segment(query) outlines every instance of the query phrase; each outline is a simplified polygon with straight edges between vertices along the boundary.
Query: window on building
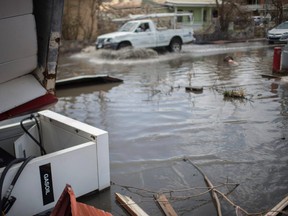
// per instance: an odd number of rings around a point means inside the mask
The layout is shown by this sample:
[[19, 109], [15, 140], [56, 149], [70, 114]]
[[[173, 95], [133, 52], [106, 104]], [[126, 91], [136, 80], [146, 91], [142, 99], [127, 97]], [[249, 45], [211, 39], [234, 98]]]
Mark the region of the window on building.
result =
[[[183, 22], [183, 17], [182, 16], [178, 16], [177, 18], [177, 22]], [[181, 9], [178, 10], [179, 14], [180, 13], [184, 11]]]
[[212, 16], [213, 18], [217, 18], [218, 16], [218, 12], [215, 8], [212, 12]]
[[256, 4], [257, 5], [259, 1], [260, 0], [248, 0], [247, 3], [247, 4], [251, 5], [255, 5]]
[[206, 22], [207, 20], [207, 11], [208, 10], [204, 9], [203, 14], [203, 21]]

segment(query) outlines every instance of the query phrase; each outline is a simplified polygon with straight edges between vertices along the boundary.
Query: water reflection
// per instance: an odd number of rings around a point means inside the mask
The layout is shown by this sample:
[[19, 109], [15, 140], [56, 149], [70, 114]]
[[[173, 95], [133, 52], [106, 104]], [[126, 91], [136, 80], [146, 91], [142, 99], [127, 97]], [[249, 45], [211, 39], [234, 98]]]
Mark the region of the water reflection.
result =
[[[262, 77], [261, 74], [271, 74], [273, 49], [259, 43], [245, 44], [230, 45], [188, 46], [183, 48], [184, 52], [180, 55], [170, 54], [147, 60], [106, 62], [100, 59], [95, 59], [91, 55], [63, 58], [59, 67], [59, 77], [64, 78], [78, 74], [105, 74], [125, 80], [121, 85], [76, 89], [71, 92], [59, 92], [59, 102], [53, 107], [55, 111], [105, 130], [109, 132], [111, 176], [113, 182], [158, 191], [168, 189], [178, 190], [202, 184], [199, 172], [187, 165], [182, 159], [187, 157], [199, 165], [215, 184], [227, 180], [241, 184], [230, 196], [240, 206], [250, 211], [259, 211], [270, 208], [288, 192], [287, 149], [287, 84], [283, 79], [279, 80]], [[209, 215], [213, 215], [213, 204], [205, 198], [172, 203], [181, 215]], [[222, 90], [244, 88], [249, 100], [240, 101], [232, 100], [224, 100]], [[162, 215], [152, 201], [140, 205], [152, 215]], [[239, 65], [235, 66], [228, 65], [222, 60], [227, 54], [232, 55]], [[185, 86], [203, 86], [203, 93], [186, 92]], [[224, 204], [225, 215], [234, 215], [234, 209]], [[119, 207], [112, 203], [110, 211], [121, 216]], [[192, 175], [199, 178], [193, 182]]]

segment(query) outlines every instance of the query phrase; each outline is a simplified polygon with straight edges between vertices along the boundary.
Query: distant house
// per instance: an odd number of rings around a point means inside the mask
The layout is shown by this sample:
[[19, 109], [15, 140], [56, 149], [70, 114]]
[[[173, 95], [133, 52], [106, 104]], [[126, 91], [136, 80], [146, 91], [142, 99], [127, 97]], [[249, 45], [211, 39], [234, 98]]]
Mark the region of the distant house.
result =
[[217, 16], [216, 7], [216, 1], [214, 0], [135, 0], [113, 0], [106, 3], [113, 7], [119, 9], [138, 7], [142, 4], [144, 3], [148, 4], [153, 2], [156, 3], [156, 4], [154, 8], [155, 10], [157, 4], [159, 7], [161, 4], [162, 8], [160, 11], [162, 11], [163, 12], [167, 10], [169, 12], [192, 12], [194, 17], [194, 29], [201, 28], [205, 23], [209, 23], [211, 22], [213, 17]]
[[252, 15], [258, 16], [259, 15], [266, 15], [266, 13], [270, 10], [268, 9], [272, 9], [271, 6], [271, 1], [265, 0], [246, 0], [245, 9], [248, 11], [252, 12]]
[[217, 17], [216, 2], [215, 0], [167, 0], [162, 3], [162, 4], [167, 7], [169, 11], [174, 12], [192, 12], [194, 17], [194, 27], [195, 29], [200, 28], [206, 23], [210, 23], [211, 22], [213, 17]]
[[[280, 0], [283, 2], [279, 2], [271, 0], [245, 0], [244, 3], [243, 9], [251, 13], [252, 16], [257, 16], [264, 17], [269, 20], [272, 18], [272, 20], [277, 21], [278, 17], [279, 19], [280, 11], [278, 10], [282, 10], [283, 20], [279, 20], [280, 22], [284, 21], [288, 19], [288, 1], [286, 0]], [[278, 6], [275, 5], [279, 4], [278, 5]]]
[[[201, 27], [206, 23], [211, 23], [213, 16], [217, 16], [216, 4], [216, 0], [112, 0], [104, 3], [116, 9], [130, 9], [134, 8], [135, 9], [141, 7], [141, 5], [148, 4], [153, 5], [153, 9], [162, 12], [192, 12], [194, 17], [194, 28]], [[157, 3], [154, 6], [153, 3]]]

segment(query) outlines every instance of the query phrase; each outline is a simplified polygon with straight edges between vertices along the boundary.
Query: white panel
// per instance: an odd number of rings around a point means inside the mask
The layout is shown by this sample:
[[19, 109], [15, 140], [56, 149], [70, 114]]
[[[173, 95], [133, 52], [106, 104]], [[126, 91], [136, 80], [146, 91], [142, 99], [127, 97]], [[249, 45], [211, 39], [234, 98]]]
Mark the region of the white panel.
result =
[[[16, 197], [17, 199], [7, 216], [13, 216], [17, 215], [26, 216], [30, 216], [54, 207], [60, 196], [66, 184], [70, 184], [72, 187], [77, 197], [98, 189], [98, 175], [96, 153], [96, 144], [92, 142], [88, 142], [78, 146], [60, 151], [33, 159], [25, 168], [19, 178], [15, 186], [11, 195]], [[54, 198], [54, 202], [43, 206], [42, 192], [40, 179], [39, 166], [47, 163], [51, 164]], [[20, 165], [16, 165], [8, 172], [7, 177], [4, 182], [3, 193], [6, 191], [19, 166]], [[1, 168], [0, 173], [4, 170]]]
[[37, 67], [37, 55], [33, 55], [26, 58], [19, 59], [12, 61], [7, 62], [2, 64], [0, 62], [0, 83], [5, 82], [7, 81], [18, 77], [29, 73]]
[[110, 186], [110, 167], [109, 148], [108, 133], [96, 137], [98, 138], [97, 139], [97, 157], [98, 163], [99, 177], [98, 175], [99, 181], [99, 190], [101, 190]]
[[0, 84], [0, 113], [4, 112], [11, 109], [23, 104], [39, 97], [46, 94], [46, 90], [36, 79], [36, 78], [31, 75], [26, 75], [10, 81], [3, 83]]
[[33, 5], [32, 0], [0, 0], [0, 6], [1, 4], [0, 11], [0, 19], [9, 17], [27, 14], [32, 13], [33, 7]]
[[0, 48], [1, 46], [0, 53], [0, 64], [3, 63], [32, 56], [37, 55], [37, 44], [36, 27], [35, 20], [33, 15], [29, 14], [30, 15], [24, 15], [0, 20]]
[[[49, 209], [53, 208], [58, 200], [66, 184], [70, 184], [75, 192], [76, 197], [78, 197], [96, 190], [101, 190], [110, 186], [109, 148], [108, 143], [108, 133], [102, 130], [53, 112], [48, 110], [38, 112], [39, 115], [41, 130], [46, 145], [57, 143], [61, 149], [61, 145], [66, 146], [72, 139], [66, 136], [70, 134], [72, 138], [77, 140], [78, 144], [73, 140], [71, 145], [76, 145], [70, 147], [35, 158], [25, 167], [16, 184], [11, 195], [17, 198], [17, 199], [7, 216], [21, 215], [22, 216], [31, 216]], [[53, 185], [54, 200], [47, 204], [43, 204], [43, 198], [39, 166], [50, 164], [52, 181]], [[4, 183], [2, 197], [7, 189], [20, 165], [21, 164], [17, 164], [10, 169], [7, 174]], [[7, 130], [10, 129], [15, 132], [16, 125], [12, 125], [5, 127], [0, 127], [0, 135], [10, 136]], [[63, 139], [58, 140], [58, 138], [53, 136], [58, 133], [63, 133]], [[49, 190], [51, 189], [50, 177], [48, 182]], [[4, 169], [4, 168], [0, 168], [0, 177]], [[46, 140], [48, 136], [50, 140]], [[47, 192], [45, 189], [44, 194]]]
[[[44, 140], [49, 142], [55, 151], [61, 148], [66, 147], [74, 145], [77, 145], [77, 142], [81, 141], [80, 137], [93, 141], [93, 137], [96, 138], [97, 148], [97, 156], [99, 174], [98, 175], [99, 186], [99, 190], [102, 190], [110, 185], [110, 169], [109, 148], [108, 133], [105, 131], [75, 120], [51, 111], [49, 110], [46, 110], [39, 112], [42, 126], [45, 131], [49, 131], [49, 133], [44, 134]], [[50, 148], [46, 142], [45, 144], [46, 148]], [[79, 135], [78, 139], [74, 138]]]
[[[41, 152], [40, 147], [36, 144], [34, 140], [32, 140], [28, 134], [25, 133], [17, 139], [14, 143], [15, 155], [16, 158], [26, 158], [32, 156], [41, 156]], [[39, 142], [38, 129], [36, 125], [35, 125], [28, 130], [31, 135]]]
[[80, 122], [71, 118], [69, 118], [63, 115], [53, 112], [49, 110], [45, 110], [39, 112], [41, 120], [42, 122], [42, 119], [51, 123], [58, 127], [60, 127], [67, 131], [70, 131], [71, 133], [75, 133], [75, 129], [78, 129], [78, 135], [86, 138], [92, 141], [94, 141], [94, 140], [91, 136], [91, 135], [98, 136], [102, 134], [107, 134], [107, 132], [98, 128], [92, 126], [82, 122]]
[[53, 152], [78, 145], [85, 142], [88, 142], [89, 140], [82, 137], [77, 134], [76, 132], [72, 133], [69, 131], [63, 129], [63, 128], [55, 126], [49, 122], [45, 121], [41, 121], [41, 127], [42, 131], [46, 131], [43, 134], [43, 145], [47, 152]]

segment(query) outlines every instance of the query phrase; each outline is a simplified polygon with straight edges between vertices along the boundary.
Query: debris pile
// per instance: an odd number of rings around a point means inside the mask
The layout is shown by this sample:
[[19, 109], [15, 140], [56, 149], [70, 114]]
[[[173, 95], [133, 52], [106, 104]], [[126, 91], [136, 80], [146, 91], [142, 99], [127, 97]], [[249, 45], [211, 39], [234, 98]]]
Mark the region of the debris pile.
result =
[[245, 99], [245, 91], [243, 89], [239, 89], [237, 90], [225, 90], [223, 93], [224, 98], [228, 99], [227, 98], [233, 99], [231, 98], [238, 99]]

